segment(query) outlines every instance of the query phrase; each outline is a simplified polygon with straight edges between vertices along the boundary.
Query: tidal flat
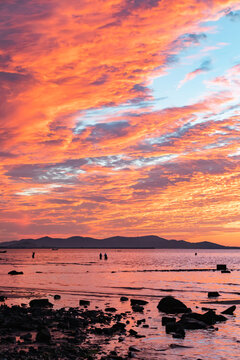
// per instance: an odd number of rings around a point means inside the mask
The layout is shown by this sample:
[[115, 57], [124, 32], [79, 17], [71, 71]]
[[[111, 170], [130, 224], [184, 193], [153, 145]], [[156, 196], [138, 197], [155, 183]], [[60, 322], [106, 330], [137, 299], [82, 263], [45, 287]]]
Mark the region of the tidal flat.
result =
[[[196, 257], [193, 251], [185, 250], [168, 251], [160, 250], [108, 250], [108, 261], [99, 260], [99, 250], [60, 250], [52, 252], [48, 250], [36, 250], [35, 260], [31, 258], [31, 250], [11, 250], [1, 256], [0, 264], [1, 282], [0, 294], [2, 298], [0, 314], [0, 354], [3, 359], [124, 359], [132, 358], [141, 359], [181, 359], [185, 360], [210, 359], [238, 359], [240, 336], [239, 330], [240, 322], [239, 302], [240, 298], [239, 273], [240, 254], [235, 251], [199, 251]], [[186, 312], [166, 313], [158, 307], [160, 300], [169, 296], [178, 299], [196, 315], [186, 317]], [[31, 305], [31, 301], [43, 299], [54, 306], [36, 307]], [[226, 263], [230, 273], [215, 272], [216, 264]], [[233, 305], [237, 305], [232, 314], [220, 314]], [[167, 325], [168, 320], [163, 318], [175, 318], [174, 322], [179, 325]], [[13, 270], [24, 273], [17, 275], [8, 275]], [[217, 297], [208, 297], [209, 293], [219, 293]], [[207, 271], [192, 271], [200, 269]]]

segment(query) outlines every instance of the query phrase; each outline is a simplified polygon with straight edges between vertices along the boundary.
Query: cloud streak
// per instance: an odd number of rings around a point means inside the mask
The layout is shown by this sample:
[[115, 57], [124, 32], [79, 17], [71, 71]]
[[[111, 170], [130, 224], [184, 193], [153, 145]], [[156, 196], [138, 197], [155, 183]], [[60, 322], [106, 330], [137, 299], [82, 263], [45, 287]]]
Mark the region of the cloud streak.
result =
[[[199, 99], [179, 106], [169, 103], [166, 107], [160, 104], [167, 99], [164, 88], [159, 89], [157, 99], [154, 94], [154, 79], [165, 76], [177, 67], [182, 54], [190, 48], [197, 50], [213, 30], [205, 23], [210, 20], [216, 21], [226, 15], [237, 23], [238, 6], [234, 0], [195, 1], [123, 0], [109, 1], [17, 0], [0, 3], [0, 144], [1, 240], [48, 235], [74, 235], [109, 236], [119, 233], [127, 235], [155, 233], [161, 235], [197, 240], [220, 233], [222, 224], [236, 224], [236, 197], [239, 180], [239, 65], [234, 64], [224, 73], [206, 82], [207, 90]], [[188, 72], [179, 85], [184, 90], [183, 84], [203, 74], [207, 75], [212, 68], [212, 59], [203, 59], [199, 66]], [[239, 232], [231, 226], [233, 244]]]

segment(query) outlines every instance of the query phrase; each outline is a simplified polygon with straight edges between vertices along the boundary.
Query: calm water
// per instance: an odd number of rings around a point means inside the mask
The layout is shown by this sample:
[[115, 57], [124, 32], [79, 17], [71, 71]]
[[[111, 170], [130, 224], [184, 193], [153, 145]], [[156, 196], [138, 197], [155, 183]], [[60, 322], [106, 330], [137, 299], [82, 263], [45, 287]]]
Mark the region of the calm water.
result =
[[[91, 308], [98, 306], [103, 309], [107, 303], [117, 308], [119, 312], [130, 310], [129, 302], [122, 304], [119, 300], [120, 296], [138, 297], [149, 301], [145, 308], [144, 314], [135, 314], [130, 327], [134, 326], [134, 320], [145, 318], [149, 328], [136, 328], [139, 333], [147, 336], [142, 339], [126, 339], [128, 347], [131, 343], [142, 349], [139, 359], [211, 359], [240, 359], [240, 313], [238, 306], [234, 316], [230, 316], [227, 322], [218, 325], [218, 331], [204, 330], [187, 331], [185, 339], [173, 339], [171, 335], [166, 335], [161, 323], [161, 316], [156, 307], [162, 296], [172, 295], [180, 299], [195, 311], [201, 312], [201, 307], [206, 306], [221, 311], [230, 305], [214, 304], [202, 304], [209, 301], [207, 295], [207, 291], [218, 291], [221, 295], [219, 300], [240, 299], [240, 251], [234, 250], [198, 250], [197, 257], [194, 250], [107, 250], [108, 260], [99, 260], [99, 250], [35, 250], [35, 259], [31, 258], [32, 250], [8, 250], [6, 254], [0, 254], [1, 289], [18, 298], [8, 298], [7, 304], [29, 303], [25, 296], [37, 295], [46, 296], [58, 307], [67, 306], [78, 306], [79, 299], [91, 299]], [[230, 274], [208, 271], [178, 271], [196, 269], [215, 269], [217, 264], [225, 264], [232, 270]], [[23, 276], [11, 276], [7, 273], [13, 269], [24, 272]], [[116, 346], [119, 351], [126, 345], [126, 341], [119, 344], [117, 340], [108, 346]], [[169, 348], [170, 343], [187, 346], [187, 348]], [[54, 294], [61, 294], [61, 300], [54, 302], [53, 298]]]

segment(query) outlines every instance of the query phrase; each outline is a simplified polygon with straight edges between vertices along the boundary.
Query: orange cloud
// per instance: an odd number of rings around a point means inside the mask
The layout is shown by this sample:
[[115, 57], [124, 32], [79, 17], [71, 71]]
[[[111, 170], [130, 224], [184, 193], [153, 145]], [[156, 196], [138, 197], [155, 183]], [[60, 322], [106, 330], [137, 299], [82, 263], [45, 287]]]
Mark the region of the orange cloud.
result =
[[[238, 7], [234, 0], [215, 0], [210, 4], [205, 1], [160, 1], [156, 0], [138, 1], [62, 1], [19, 1], [1, 3], [0, 30], [0, 86], [1, 96], [0, 115], [1, 127], [0, 134], [1, 214], [1, 240], [19, 238], [25, 236], [86, 234], [96, 236], [107, 236], [122, 232], [127, 235], [154, 233], [167, 236], [178, 236], [194, 240], [213, 232], [219, 233], [223, 224], [232, 231], [232, 242], [235, 242], [236, 199], [239, 170], [237, 150], [238, 146], [238, 116], [226, 113], [237, 94], [228, 87], [222, 92], [208, 94], [204, 99], [188, 106], [169, 108], [157, 111], [150, 105], [153, 98], [149, 85], [155, 76], [164, 74], [179, 51], [200, 41], [206, 28], [200, 25], [202, 21], [220, 18], [226, 9]], [[225, 85], [239, 73], [239, 66], [235, 66], [222, 78]], [[187, 75], [184, 82], [207, 70], [209, 64], [204, 64]], [[221, 79], [215, 79], [218, 84]]]

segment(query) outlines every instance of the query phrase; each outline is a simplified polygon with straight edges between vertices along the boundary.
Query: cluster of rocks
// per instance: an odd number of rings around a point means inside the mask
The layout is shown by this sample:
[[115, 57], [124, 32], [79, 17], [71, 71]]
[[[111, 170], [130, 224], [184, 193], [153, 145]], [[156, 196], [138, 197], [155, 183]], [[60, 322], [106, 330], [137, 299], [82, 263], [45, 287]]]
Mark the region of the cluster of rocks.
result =
[[[33, 299], [27, 305], [9, 307], [5, 305], [0, 305], [0, 359], [13, 360], [23, 359], [32, 360], [54, 360], [77, 359], [124, 360], [137, 357], [141, 350], [131, 344], [132, 340], [141, 338], [145, 335], [138, 332], [138, 328], [149, 328], [145, 318], [140, 316], [148, 302], [140, 299], [130, 299], [131, 311], [118, 313], [117, 309], [109, 306], [103, 311], [97, 308], [89, 310], [90, 300], [79, 300], [80, 307], [70, 308], [53, 309], [53, 304], [47, 299]], [[205, 329], [215, 329], [214, 324], [228, 320], [224, 315], [232, 315], [236, 307], [232, 306], [220, 314], [216, 314], [214, 310], [208, 310], [202, 314], [194, 312], [181, 301], [171, 296], [166, 296], [160, 300], [157, 307], [160, 312], [168, 315], [162, 317], [162, 323], [167, 334], [171, 334], [175, 338], [185, 338], [186, 330]], [[119, 343], [123, 343], [124, 355], [116, 353], [116, 348], [108, 350], [104, 349], [105, 339], [110, 343], [113, 338]], [[127, 297], [121, 297], [119, 301], [124, 302], [129, 301]], [[55, 295], [54, 299], [59, 300], [61, 295]], [[130, 339], [130, 343], [126, 339]]]
[[[137, 347], [131, 346], [125, 349], [125, 356], [120, 356], [113, 350], [108, 353], [101, 348], [104, 341], [99, 341], [99, 336], [110, 340], [113, 336], [117, 336], [120, 344], [127, 337], [139, 338], [143, 336], [138, 334], [136, 330], [129, 328], [130, 321], [126, 319], [130, 316], [130, 310], [119, 314], [116, 309], [109, 307], [104, 311], [97, 309], [92, 310], [88, 309], [91, 301], [85, 300], [79, 300], [80, 307], [72, 308], [64, 308], [53, 310], [53, 304], [47, 299], [34, 299], [29, 302], [29, 307], [25, 304], [10, 307], [4, 304], [0, 306], [0, 359], [12, 360], [23, 359], [33, 360], [82, 359], [92, 360], [97, 358], [103, 360], [108, 359], [123, 360], [134, 357], [134, 353], [140, 351]], [[147, 320], [143, 319], [136, 324], [137, 327]], [[61, 297], [57, 295], [53, 298], [57, 300]], [[137, 305], [133, 299], [132, 306]]]
[[171, 296], [167, 296], [160, 300], [158, 307], [159, 311], [169, 314], [176, 314], [174, 315], [182, 314], [180, 318], [172, 317], [168, 317], [166, 316], [162, 317], [162, 324], [165, 328], [167, 334], [171, 334], [175, 338], [185, 338], [185, 330], [209, 329], [216, 330], [218, 329], [213, 326], [217, 323], [226, 321], [228, 319], [222, 314], [232, 315], [236, 308], [236, 306], [232, 306], [225, 310], [220, 314], [216, 314], [216, 312], [211, 309], [206, 312], [202, 314], [194, 312], [189, 308], [185, 304], [179, 300]]

